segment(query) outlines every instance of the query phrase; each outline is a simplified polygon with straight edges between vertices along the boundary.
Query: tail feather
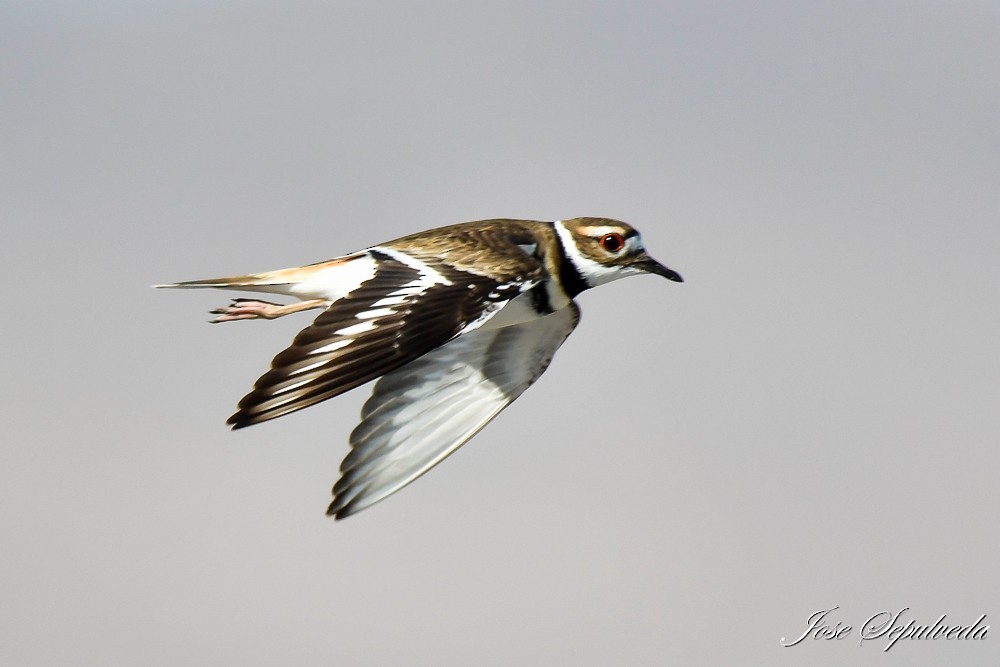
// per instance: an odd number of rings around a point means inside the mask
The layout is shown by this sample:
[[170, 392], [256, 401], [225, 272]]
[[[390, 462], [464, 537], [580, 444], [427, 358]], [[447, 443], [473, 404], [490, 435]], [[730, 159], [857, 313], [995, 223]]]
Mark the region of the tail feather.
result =
[[180, 288], [184, 289], [199, 288], [221, 288], [219, 289], [231, 288], [238, 289], [271, 284], [275, 284], [262, 279], [262, 274], [249, 274], [251, 275], [225, 277], [219, 278], [187, 281], [165, 284], [159, 284], [152, 286], [155, 288]]
[[[365, 251], [304, 266], [244, 275], [153, 285], [157, 288], [177, 288], [186, 289], [213, 288], [290, 295], [299, 298], [324, 298], [332, 301], [342, 296], [374, 273], [374, 262]], [[365, 257], [367, 262], [353, 263]], [[357, 268], [352, 270], [348, 266]]]

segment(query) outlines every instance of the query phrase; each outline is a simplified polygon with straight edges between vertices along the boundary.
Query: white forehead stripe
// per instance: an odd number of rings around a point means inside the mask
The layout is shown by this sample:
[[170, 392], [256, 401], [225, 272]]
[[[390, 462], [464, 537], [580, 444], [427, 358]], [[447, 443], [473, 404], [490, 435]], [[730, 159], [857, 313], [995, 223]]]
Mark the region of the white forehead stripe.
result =
[[620, 228], [607, 226], [590, 226], [581, 228], [588, 234], [595, 237], [599, 237], [608, 234], [616, 233], [620, 234], [622, 230]]
[[555, 221], [554, 227], [568, 259], [591, 287], [606, 283], [633, 273], [623, 266], [606, 266], [582, 254], [577, 245], [576, 239], [561, 221]]

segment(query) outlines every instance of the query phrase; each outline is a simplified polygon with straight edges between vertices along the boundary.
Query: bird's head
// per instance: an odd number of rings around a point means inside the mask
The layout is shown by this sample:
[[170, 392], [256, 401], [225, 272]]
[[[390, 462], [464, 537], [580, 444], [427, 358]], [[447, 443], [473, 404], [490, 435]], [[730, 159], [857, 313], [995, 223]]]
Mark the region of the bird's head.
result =
[[624, 222], [605, 218], [583, 217], [554, 223], [567, 257], [590, 288], [631, 275], [646, 273], [659, 275], [676, 282], [683, 282], [681, 275], [652, 258], [645, 250], [639, 232]]

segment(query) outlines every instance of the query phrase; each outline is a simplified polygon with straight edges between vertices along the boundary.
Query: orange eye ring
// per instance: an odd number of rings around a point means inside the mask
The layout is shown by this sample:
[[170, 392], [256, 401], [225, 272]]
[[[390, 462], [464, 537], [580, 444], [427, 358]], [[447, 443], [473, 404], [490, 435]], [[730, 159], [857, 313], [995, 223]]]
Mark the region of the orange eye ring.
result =
[[621, 234], [615, 233], [609, 233], [601, 237], [599, 241], [600, 246], [605, 250], [612, 253], [619, 253], [625, 246], [625, 239]]

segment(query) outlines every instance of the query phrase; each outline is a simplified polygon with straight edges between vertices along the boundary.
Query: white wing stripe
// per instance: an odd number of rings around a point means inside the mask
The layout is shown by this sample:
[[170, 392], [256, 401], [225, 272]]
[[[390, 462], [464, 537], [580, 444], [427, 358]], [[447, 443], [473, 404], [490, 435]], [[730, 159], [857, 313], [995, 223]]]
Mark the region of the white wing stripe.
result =
[[[290, 371], [291, 375], [300, 375], [308, 372], [326, 364], [331, 360], [327, 358], [295, 369]], [[348, 345], [352, 340], [347, 341]]]
[[370, 321], [364, 321], [338, 330], [334, 332], [336, 335], [351, 336], [367, 332], [374, 329], [377, 325], [376, 323], [369, 320]]
[[344, 347], [354, 342], [353, 338], [338, 340], [314, 350], [309, 354], [313, 355], [322, 354], [335, 351]]
[[453, 283], [436, 270], [426, 263], [403, 252], [384, 246], [376, 246], [369, 249], [386, 255], [419, 272], [422, 279], [420, 282], [421, 285], [428, 287], [434, 284], [452, 285]]
[[382, 317], [394, 314], [398, 311], [386, 308], [379, 308], [358, 313], [355, 317], [359, 319], [368, 319]]
[[274, 392], [274, 394], [277, 395], [288, 392], [297, 388], [305, 385], [309, 383], [312, 379], [306, 379], [301, 381], [297, 382], [278, 388]]
[[[405, 296], [392, 296], [381, 299], [372, 304], [372, 308], [383, 306], [401, 305], [407, 303], [407, 297]], [[391, 293], [396, 295], [396, 292]]]

